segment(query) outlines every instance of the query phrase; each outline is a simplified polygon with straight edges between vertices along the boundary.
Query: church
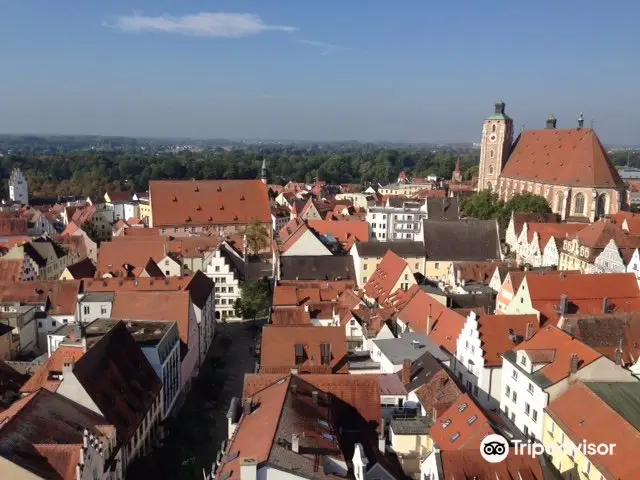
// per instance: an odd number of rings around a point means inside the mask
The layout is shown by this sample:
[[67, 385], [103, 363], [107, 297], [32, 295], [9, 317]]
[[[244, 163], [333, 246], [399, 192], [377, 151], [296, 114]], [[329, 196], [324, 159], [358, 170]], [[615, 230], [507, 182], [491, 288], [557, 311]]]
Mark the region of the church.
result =
[[488, 189], [496, 192], [502, 200], [507, 201], [518, 193], [528, 192], [543, 196], [549, 204], [553, 212], [559, 214], [562, 220], [573, 221], [594, 221], [599, 218], [615, 213], [626, 208], [626, 187], [593, 129], [584, 127], [583, 115], [579, 117], [576, 128], [559, 129], [554, 115], [548, 118], [544, 129], [523, 131], [513, 143], [513, 121], [505, 112], [505, 103], [500, 101], [495, 104], [495, 113], [485, 120], [482, 134], [478, 186], [478, 190]]

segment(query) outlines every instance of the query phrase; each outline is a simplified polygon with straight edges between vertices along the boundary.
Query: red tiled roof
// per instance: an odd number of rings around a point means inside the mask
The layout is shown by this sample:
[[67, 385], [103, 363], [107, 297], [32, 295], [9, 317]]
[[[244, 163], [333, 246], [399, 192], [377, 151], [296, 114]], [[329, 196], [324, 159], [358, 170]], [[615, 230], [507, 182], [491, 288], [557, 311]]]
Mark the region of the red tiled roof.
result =
[[392, 290], [400, 278], [403, 273], [407, 268], [411, 276], [414, 276], [407, 262], [389, 249], [371, 277], [363, 287], [365, 294], [369, 297], [377, 300], [380, 305], [394, 292]]
[[82, 286], [81, 281], [77, 280], [64, 281], [58, 280], [50, 280], [50, 281], [6, 282], [0, 282], [0, 303], [11, 302], [20, 302], [26, 304], [44, 304], [49, 302], [49, 308], [48, 313], [52, 315], [71, 315], [75, 314], [77, 302], [77, 295], [81, 292]]
[[[458, 450], [478, 450], [483, 439], [494, 432], [482, 410], [478, 407], [468, 394], [464, 394], [456, 399], [452, 405], [438, 417], [436, 424], [429, 430], [435, 444], [443, 451]], [[474, 416], [475, 420], [471, 421]]]
[[592, 249], [604, 249], [612, 238], [619, 248], [636, 248], [640, 247], [640, 236], [630, 235], [623, 231], [620, 224], [606, 221], [599, 221], [586, 226], [578, 232], [568, 237], [578, 239], [581, 245], [589, 247]]
[[160, 235], [160, 228], [155, 228], [145, 227], [143, 228], [133, 228], [125, 229], [120, 237], [141, 237], [156, 236]]
[[[414, 331], [428, 335], [429, 339], [437, 345], [452, 353], [455, 352], [457, 339], [464, 326], [465, 321], [465, 317], [441, 304], [432, 296], [423, 291], [418, 289], [415, 294], [402, 310], [398, 314], [398, 319], [406, 324]], [[432, 319], [431, 331], [427, 333], [428, 318], [430, 314]]]
[[540, 361], [545, 365], [535, 371], [542, 374], [552, 385], [568, 377], [570, 372], [571, 359], [572, 355], [577, 355], [579, 360], [578, 367], [580, 369], [588, 365], [602, 356], [602, 355], [580, 341], [556, 327], [550, 325], [541, 329], [529, 340], [521, 343], [512, 350], [515, 351], [525, 351], [528, 356], [535, 357], [536, 353], [542, 351], [553, 351], [552, 358], [545, 358]]
[[154, 238], [154, 241], [139, 241], [137, 239], [133, 241], [126, 240], [126, 244], [122, 241], [102, 242], [98, 250], [97, 275], [101, 276], [108, 273], [118, 276], [125, 275], [123, 267], [126, 264], [136, 267], [145, 267], [150, 259], [157, 263], [164, 259], [170, 251], [166, 237], [148, 237], [144, 239], [147, 240]]
[[279, 232], [279, 250], [283, 253], [290, 249], [309, 229], [305, 221], [299, 218], [294, 218], [287, 223]]
[[527, 275], [524, 280], [526, 283], [533, 308], [542, 314], [541, 322], [550, 321], [555, 324], [560, 318], [557, 309], [561, 295], [567, 295], [568, 301], [567, 314], [591, 314], [602, 313], [603, 300], [606, 296], [612, 312], [623, 311], [628, 312], [640, 308], [640, 291], [635, 275], [631, 273], [607, 274], [572, 275]]
[[[260, 373], [289, 373], [293, 368], [297, 368], [300, 373], [348, 373], [347, 354], [347, 343], [345, 329], [341, 327], [317, 327], [309, 326], [281, 327], [272, 325], [263, 327], [261, 345]], [[331, 345], [331, 355], [330, 366], [321, 365], [321, 346], [324, 342]], [[304, 345], [304, 360], [302, 364], [296, 365], [295, 344]]]
[[308, 226], [319, 234], [322, 235], [332, 234], [343, 246], [347, 251], [356, 241], [365, 242], [369, 242], [369, 226], [368, 222], [359, 220], [342, 221], [328, 220], [308, 220]]
[[546, 413], [555, 421], [574, 444], [580, 445], [584, 442], [595, 445], [604, 444], [615, 444], [614, 453], [601, 455], [596, 453], [586, 455], [596, 469], [609, 478], [614, 478], [622, 480], [631, 480], [636, 479], [640, 470], [640, 458], [637, 454], [640, 450], [640, 435], [636, 427], [626, 420], [582, 382], [576, 382], [563, 394], [550, 403], [545, 409]]
[[177, 323], [181, 340], [185, 345], [189, 345], [189, 314], [190, 296], [188, 291], [164, 291], [160, 292], [154, 291], [141, 292], [137, 291], [120, 291], [115, 294], [111, 316], [113, 318], [139, 320], [156, 320], [173, 321]]
[[60, 346], [47, 360], [27, 381], [20, 390], [21, 393], [30, 393], [43, 388], [55, 393], [63, 380], [53, 377], [52, 375], [61, 376], [65, 365], [71, 365], [78, 361], [84, 354], [82, 347]]
[[7, 259], [0, 257], [0, 281], [21, 281], [23, 277], [25, 263], [25, 259]]
[[435, 408], [436, 413], [436, 419], [453, 404], [455, 400], [464, 394], [464, 390], [460, 388], [455, 379], [446, 368], [442, 368], [429, 377], [427, 381], [415, 391], [415, 393], [421, 405], [425, 410], [427, 415], [431, 415]]
[[624, 183], [595, 133], [592, 129], [545, 129], [524, 131], [517, 140], [501, 175], [504, 178], [533, 181], [549, 184], [589, 187], [624, 187]]
[[579, 232], [587, 226], [584, 224], [574, 224], [568, 223], [564, 224], [558, 223], [532, 223], [527, 223], [528, 231], [528, 235], [527, 242], [530, 243], [533, 241], [534, 233], [538, 233], [539, 243], [539, 247], [541, 251], [543, 250], [551, 238], [563, 239], [569, 235]]
[[468, 449], [457, 451], [440, 451], [440, 456], [442, 468], [442, 478], [447, 480], [482, 479], [488, 479], [505, 480], [509, 479], [528, 480], [546, 480], [539, 458], [528, 455], [511, 455], [499, 463], [489, 463], [482, 458], [479, 450]]
[[538, 327], [538, 319], [536, 315], [480, 315], [478, 318], [478, 327], [485, 367], [494, 367], [502, 365], [502, 354], [514, 348], [515, 344], [510, 335], [511, 330], [519, 338], [524, 338], [526, 333], [527, 324], [532, 324], [535, 332]]
[[27, 219], [21, 218], [0, 218], [0, 236], [23, 236], [28, 235], [28, 224]]
[[558, 215], [549, 213], [531, 213], [513, 212], [513, 219], [514, 231], [517, 238], [519, 236], [525, 223], [558, 223], [559, 219]]
[[153, 226], [158, 227], [168, 227], [176, 225], [193, 225], [248, 224], [255, 219], [263, 223], [271, 224], [271, 215], [266, 185], [259, 180], [209, 180], [187, 181], [163, 181], [149, 181], [149, 192], [151, 205], [153, 213]]
[[473, 282], [488, 284], [491, 280], [496, 268], [501, 267], [509, 267], [509, 263], [505, 262], [479, 261], [455, 261], [453, 265], [456, 276], [456, 281]]

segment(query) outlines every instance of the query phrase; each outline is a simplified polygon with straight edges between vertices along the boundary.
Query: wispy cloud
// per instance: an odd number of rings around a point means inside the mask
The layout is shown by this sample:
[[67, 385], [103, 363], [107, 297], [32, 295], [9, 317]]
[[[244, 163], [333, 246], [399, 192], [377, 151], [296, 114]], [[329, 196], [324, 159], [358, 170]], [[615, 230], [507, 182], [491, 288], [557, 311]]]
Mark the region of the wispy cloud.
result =
[[302, 39], [298, 39], [297, 42], [307, 45], [323, 49], [322, 55], [328, 55], [332, 51], [340, 50], [343, 51], [348, 51], [352, 50], [352, 48], [336, 44], [332, 44], [325, 42], [310, 40]]
[[274, 25], [266, 24], [259, 16], [252, 14], [205, 12], [177, 17], [166, 14], [159, 16], [145, 16], [137, 12], [130, 15], [119, 16], [113, 25], [103, 21], [103, 25], [121, 30], [125, 32], [163, 32], [189, 36], [237, 38], [260, 34], [269, 31], [276, 31], [290, 33], [297, 31], [297, 27], [281, 25]]

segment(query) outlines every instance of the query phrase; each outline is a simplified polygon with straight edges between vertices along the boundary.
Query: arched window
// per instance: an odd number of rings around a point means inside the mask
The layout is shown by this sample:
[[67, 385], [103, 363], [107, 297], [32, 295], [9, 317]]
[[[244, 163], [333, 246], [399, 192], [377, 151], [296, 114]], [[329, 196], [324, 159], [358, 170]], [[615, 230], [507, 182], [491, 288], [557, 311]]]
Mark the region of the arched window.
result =
[[497, 125], [493, 124], [492, 129], [492, 133], [495, 133], [496, 131], [496, 126]]
[[605, 216], [607, 212], [607, 196], [606, 194], [602, 194], [598, 197], [597, 201], [596, 210], [596, 215], [599, 219]]
[[489, 166], [489, 174], [493, 174], [494, 173], [494, 169], [493, 166]]
[[574, 204], [574, 214], [579, 215], [584, 215], [585, 213], [585, 198], [583, 194], [582, 193], [578, 193], [575, 197]]
[[560, 191], [557, 195], [556, 198], [556, 210], [558, 213], [562, 213], [564, 201], [564, 193]]

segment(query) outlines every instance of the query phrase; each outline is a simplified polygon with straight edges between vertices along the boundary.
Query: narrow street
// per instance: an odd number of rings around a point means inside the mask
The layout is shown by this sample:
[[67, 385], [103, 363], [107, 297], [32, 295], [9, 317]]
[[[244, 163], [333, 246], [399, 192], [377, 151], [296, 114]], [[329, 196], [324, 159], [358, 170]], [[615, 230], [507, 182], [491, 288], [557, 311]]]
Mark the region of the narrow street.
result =
[[[214, 342], [200, 370], [198, 377], [176, 417], [171, 417], [165, 421], [166, 436], [163, 446], [153, 451], [149, 456], [139, 459], [131, 469], [127, 478], [133, 480], [140, 478], [195, 479], [201, 480], [203, 476], [203, 468], [208, 474], [219, 450], [221, 442], [227, 438], [227, 421], [226, 416], [232, 397], [242, 395], [244, 374], [254, 372], [255, 358], [250, 350], [255, 344], [255, 332], [259, 331], [252, 320], [218, 324]], [[257, 326], [261, 327], [264, 322], [258, 321]]]
[[[214, 427], [211, 432], [211, 454], [208, 460], [213, 463], [221, 442], [227, 438], [227, 421], [226, 416], [232, 397], [242, 395], [244, 377], [245, 373], [253, 373], [255, 366], [255, 358], [249, 350], [255, 343], [255, 330], [251, 328], [253, 322], [249, 320], [219, 324], [219, 328], [211, 355], [215, 357], [224, 352], [224, 361], [220, 372], [224, 377], [223, 386], [216, 398], [216, 403], [210, 414], [214, 423]], [[226, 351], [222, 347], [225, 342], [223, 338], [231, 338], [231, 343]]]

